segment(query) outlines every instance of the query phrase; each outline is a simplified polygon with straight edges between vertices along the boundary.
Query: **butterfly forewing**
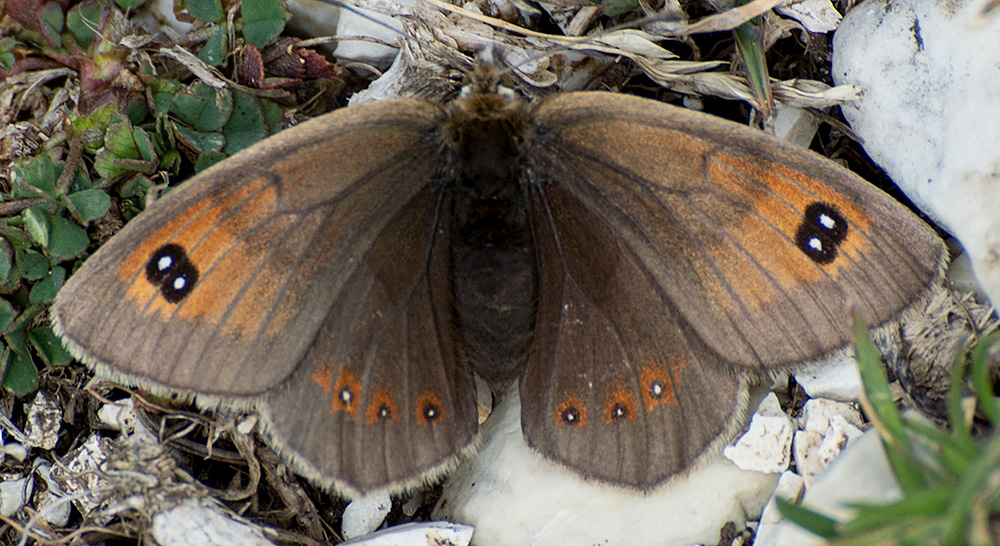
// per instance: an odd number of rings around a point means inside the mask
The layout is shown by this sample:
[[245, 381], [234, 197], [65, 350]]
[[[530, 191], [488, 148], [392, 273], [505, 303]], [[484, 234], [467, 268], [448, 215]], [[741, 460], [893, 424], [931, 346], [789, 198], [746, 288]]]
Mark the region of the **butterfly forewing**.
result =
[[334, 301], [389, 219], [427, 185], [440, 166], [426, 159], [437, 151], [428, 135], [437, 129], [439, 110], [425, 102], [399, 101], [390, 108], [377, 105], [316, 119], [279, 139], [273, 139], [212, 169], [162, 198], [105, 245], [75, 273], [56, 299], [52, 315], [67, 344], [83, 359], [131, 383], [217, 396], [256, 396], [284, 381], [300, 360]]
[[894, 201], [851, 173], [775, 139], [703, 115], [631, 97], [592, 93], [578, 93], [554, 98], [538, 108], [529, 168], [563, 187], [619, 237], [619, 241], [635, 254], [642, 270], [653, 279], [652, 286], [674, 305], [681, 318], [715, 353], [732, 365], [759, 369], [807, 361], [845, 345], [850, 340], [851, 308], [859, 309], [864, 319], [875, 326], [895, 317], [939, 277], [945, 250], [934, 233]]

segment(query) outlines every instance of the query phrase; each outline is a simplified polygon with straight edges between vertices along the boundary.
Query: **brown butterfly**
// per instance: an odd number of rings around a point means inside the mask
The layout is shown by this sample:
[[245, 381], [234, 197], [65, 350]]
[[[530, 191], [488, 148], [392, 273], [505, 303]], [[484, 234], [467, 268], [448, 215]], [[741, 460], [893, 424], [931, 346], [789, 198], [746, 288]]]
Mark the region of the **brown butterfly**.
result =
[[740, 427], [746, 405], [745, 384], [771, 370], [818, 358], [849, 343], [852, 308], [873, 326], [894, 319], [940, 280], [945, 249], [933, 231], [899, 204], [852, 173], [806, 150], [729, 122], [654, 101], [604, 92], [565, 93], [528, 104], [500, 86], [484, 69], [457, 99], [443, 106], [419, 100], [390, 100], [342, 109], [282, 132], [200, 174], [158, 201], [92, 256], [71, 278], [53, 305], [52, 319], [71, 351], [99, 372], [122, 382], [194, 397], [204, 406], [257, 407], [272, 444], [304, 475], [348, 495], [409, 486], [447, 469], [472, 444], [478, 429], [473, 371], [500, 389], [519, 379], [523, 432], [534, 449], [590, 478], [638, 489], [650, 489], [682, 471]]

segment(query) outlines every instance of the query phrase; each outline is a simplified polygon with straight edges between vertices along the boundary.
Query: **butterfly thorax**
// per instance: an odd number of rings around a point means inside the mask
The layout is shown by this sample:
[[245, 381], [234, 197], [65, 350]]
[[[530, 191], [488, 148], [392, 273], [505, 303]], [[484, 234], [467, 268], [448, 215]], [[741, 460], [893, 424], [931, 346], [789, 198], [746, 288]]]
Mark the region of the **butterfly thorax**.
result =
[[448, 108], [448, 141], [451, 145], [448, 169], [454, 213], [452, 256], [456, 317], [463, 338], [466, 360], [480, 375], [497, 385], [505, 384], [518, 372], [529, 344], [534, 323], [537, 282], [527, 210], [522, 150], [527, 104], [514, 95], [474, 82]]

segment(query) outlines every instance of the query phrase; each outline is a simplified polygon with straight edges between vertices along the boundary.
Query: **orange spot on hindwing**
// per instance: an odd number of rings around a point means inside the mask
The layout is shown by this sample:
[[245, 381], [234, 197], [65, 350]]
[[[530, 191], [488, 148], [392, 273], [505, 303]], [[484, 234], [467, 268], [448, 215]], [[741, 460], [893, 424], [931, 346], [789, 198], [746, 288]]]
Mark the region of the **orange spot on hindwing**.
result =
[[355, 417], [360, 406], [361, 390], [361, 383], [358, 377], [345, 367], [341, 369], [333, 385], [333, 400], [332, 404], [333, 412], [344, 411], [351, 415], [351, 417]]
[[555, 417], [557, 425], [561, 425], [581, 427], [587, 424], [587, 415], [586, 410], [581, 400], [578, 396], [572, 394], [565, 397], [556, 408], [556, 415]]
[[444, 416], [443, 406], [437, 396], [432, 391], [426, 391], [420, 395], [416, 405], [416, 422], [421, 425], [434, 424], [441, 421]]
[[379, 387], [375, 392], [367, 409], [367, 421], [372, 424], [379, 422], [391, 421], [393, 422], [397, 420], [398, 414], [397, 404], [389, 391], [383, 387]]
[[628, 391], [624, 384], [617, 384], [612, 387], [606, 402], [604, 414], [606, 423], [611, 424], [626, 421], [631, 421], [636, 418], [637, 408], [636, 400], [632, 393]]
[[[644, 406], [649, 413], [658, 406], [664, 404], [672, 406], [676, 403], [673, 381], [662, 363], [650, 357], [645, 359], [645, 363], [640, 374], [640, 382]], [[675, 363], [674, 369], [675, 375], [679, 368]]]
[[314, 383], [321, 387], [326, 394], [329, 394], [331, 390], [332, 374], [332, 366], [328, 363], [324, 363], [315, 371], [313, 373], [311, 377]]

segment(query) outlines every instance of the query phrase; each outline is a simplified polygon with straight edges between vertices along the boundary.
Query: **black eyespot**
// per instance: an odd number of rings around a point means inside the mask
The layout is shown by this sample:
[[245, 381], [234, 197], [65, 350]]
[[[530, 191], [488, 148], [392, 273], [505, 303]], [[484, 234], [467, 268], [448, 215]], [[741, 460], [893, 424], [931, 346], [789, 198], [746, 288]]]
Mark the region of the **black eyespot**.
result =
[[423, 425], [433, 424], [440, 421], [443, 417], [443, 407], [437, 396], [431, 391], [423, 392], [417, 401], [416, 416], [417, 423]]
[[189, 259], [186, 251], [178, 244], [170, 243], [162, 246], [152, 254], [146, 266], [146, 278], [152, 284], [158, 287], [162, 296], [170, 303], [177, 303], [186, 298], [196, 284], [200, 274], [197, 269]]
[[610, 415], [612, 421], [616, 422], [624, 420], [630, 420], [631, 414], [629, 408], [622, 404], [614, 404], [610, 409]]
[[579, 424], [580, 418], [580, 412], [578, 408], [572, 407], [568, 407], [561, 412], [560, 418], [564, 424], [573, 425]]
[[840, 245], [846, 238], [848, 233], [848, 225], [846, 220], [836, 207], [827, 203], [816, 202], [811, 204], [805, 209], [803, 220], [797, 230], [795, 238], [796, 245], [812, 260], [822, 266], [831, 263], [836, 259]]
[[587, 414], [580, 398], [574, 395], [569, 395], [560, 403], [556, 409], [556, 423], [560, 425], [565, 425], [579, 427], [586, 425], [587, 419]]

